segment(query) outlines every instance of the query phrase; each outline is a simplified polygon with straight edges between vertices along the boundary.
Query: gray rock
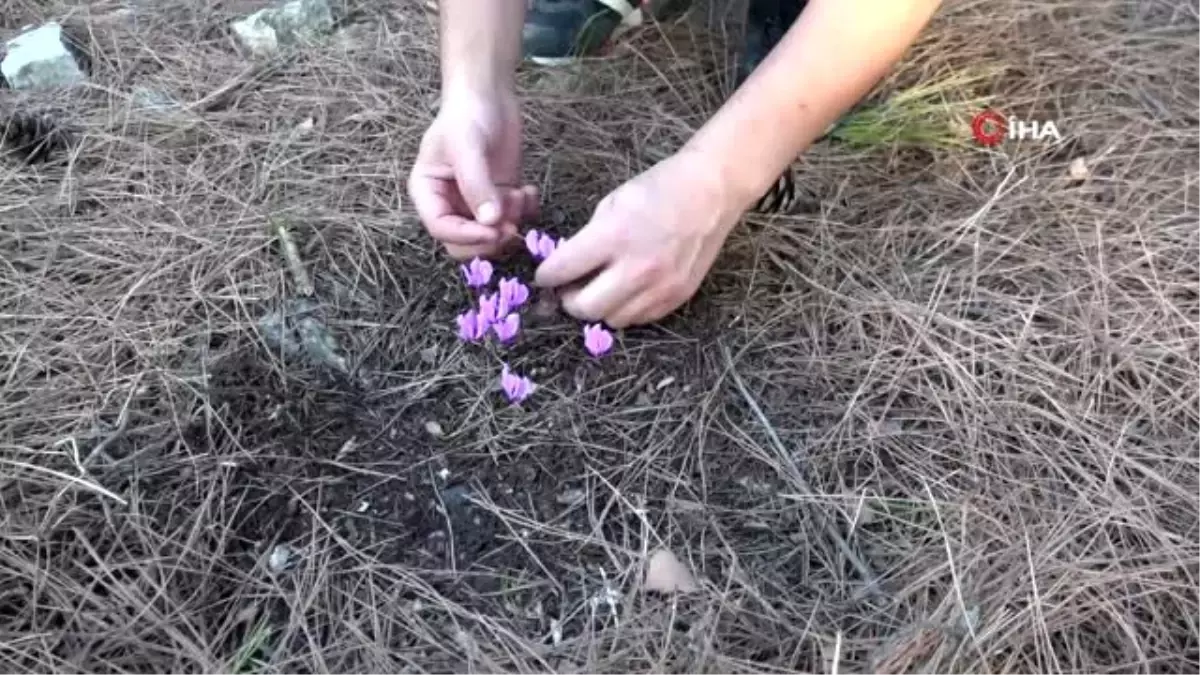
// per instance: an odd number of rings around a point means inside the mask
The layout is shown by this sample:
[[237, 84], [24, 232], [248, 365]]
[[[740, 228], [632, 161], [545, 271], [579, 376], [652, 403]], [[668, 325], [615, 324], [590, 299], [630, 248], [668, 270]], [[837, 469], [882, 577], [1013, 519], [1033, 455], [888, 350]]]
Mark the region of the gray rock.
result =
[[84, 82], [87, 78], [64, 43], [61, 24], [50, 22], [37, 28], [27, 31], [8, 41], [6, 45], [7, 54], [0, 63], [0, 73], [13, 89], [35, 89], [74, 85]]
[[284, 48], [311, 42], [333, 32], [334, 23], [333, 14], [327, 0], [292, 0], [281, 4], [266, 8], [232, 24], [233, 31], [247, 49], [258, 55], [267, 55]]
[[284, 308], [272, 312], [258, 320], [258, 326], [268, 347], [289, 357], [303, 356], [316, 365], [332, 369], [344, 374], [349, 372], [349, 366], [333, 333], [320, 318], [317, 306], [311, 301], [305, 298], [288, 302]]
[[342, 373], [348, 373], [349, 369], [346, 359], [340, 353], [340, 347], [332, 332], [319, 318], [307, 316], [300, 319], [298, 323], [298, 330], [305, 353], [314, 363], [328, 367]]
[[298, 553], [290, 547], [285, 544], [279, 544], [273, 548], [268, 557], [267, 563], [270, 570], [275, 573], [279, 573], [291, 568], [295, 563], [299, 557]]
[[180, 103], [164, 92], [143, 86], [136, 86], [131, 93], [131, 102], [134, 109], [159, 113], [170, 111], [180, 108]]

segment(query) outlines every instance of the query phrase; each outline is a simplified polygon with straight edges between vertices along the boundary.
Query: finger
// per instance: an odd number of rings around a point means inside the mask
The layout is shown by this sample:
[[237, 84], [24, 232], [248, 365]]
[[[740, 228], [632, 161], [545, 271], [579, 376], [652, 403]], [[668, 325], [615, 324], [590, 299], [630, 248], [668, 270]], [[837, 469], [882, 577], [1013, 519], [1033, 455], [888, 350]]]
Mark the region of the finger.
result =
[[648, 323], [662, 317], [666, 312], [659, 313], [663, 303], [651, 293], [643, 292], [635, 298], [619, 307], [609, 316], [605, 316], [605, 321], [612, 329], [622, 329], [630, 326]]
[[571, 315], [583, 320], [596, 321], [603, 320], [640, 295], [642, 289], [637, 286], [631, 275], [625, 273], [620, 266], [612, 266], [602, 271], [591, 281], [576, 293], [569, 293], [563, 297], [563, 307]]
[[524, 208], [521, 215], [523, 219], [536, 219], [540, 213], [540, 191], [535, 185], [525, 185], [521, 190], [524, 200], [523, 204]]
[[504, 206], [502, 220], [519, 224], [538, 217], [540, 209], [538, 189], [530, 184], [519, 188], [506, 188], [504, 192]]
[[486, 259], [491, 259], [495, 257], [497, 246], [496, 244], [488, 244], [463, 246], [448, 244], [445, 247], [448, 255], [453, 259], [460, 262], [470, 260], [476, 257]]
[[499, 229], [500, 239], [496, 242], [465, 246], [446, 244], [447, 255], [456, 260], [463, 261], [478, 257], [490, 260], [506, 259], [516, 252], [524, 248], [524, 243], [515, 224], [503, 223]]
[[451, 201], [446, 195], [450, 188], [444, 180], [414, 175], [409, 182], [409, 194], [419, 218], [434, 239], [447, 244], [466, 245], [477, 245], [496, 241], [500, 234], [493, 228], [474, 222], [454, 213]]
[[576, 234], [560, 244], [558, 248], [539, 265], [536, 271], [534, 284], [541, 287], [558, 287], [579, 279], [598, 269], [612, 260], [614, 253], [611, 240], [602, 223], [593, 220]]
[[503, 198], [501, 192], [494, 183], [487, 159], [487, 143], [481, 132], [474, 130], [465, 133], [455, 147], [454, 170], [459, 190], [465, 198], [479, 224], [494, 227], [503, 216]]

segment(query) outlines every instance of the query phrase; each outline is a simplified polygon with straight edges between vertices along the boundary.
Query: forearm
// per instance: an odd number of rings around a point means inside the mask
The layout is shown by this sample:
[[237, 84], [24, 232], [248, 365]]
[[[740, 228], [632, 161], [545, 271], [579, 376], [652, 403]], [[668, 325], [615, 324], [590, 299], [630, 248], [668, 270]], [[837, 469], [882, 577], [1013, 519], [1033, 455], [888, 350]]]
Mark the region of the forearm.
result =
[[521, 34], [525, 11], [525, 0], [440, 0], [440, 31], [442, 86], [444, 92], [465, 89], [477, 91], [512, 90], [521, 52]]
[[688, 143], [689, 148], [707, 155], [740, 209], [749, 208], [775, 181], [782, 171], [838, 118], [865, 95], [903, 55], [939, 6], [940, 0], [812, 0], [783, 39], [724, 106]]

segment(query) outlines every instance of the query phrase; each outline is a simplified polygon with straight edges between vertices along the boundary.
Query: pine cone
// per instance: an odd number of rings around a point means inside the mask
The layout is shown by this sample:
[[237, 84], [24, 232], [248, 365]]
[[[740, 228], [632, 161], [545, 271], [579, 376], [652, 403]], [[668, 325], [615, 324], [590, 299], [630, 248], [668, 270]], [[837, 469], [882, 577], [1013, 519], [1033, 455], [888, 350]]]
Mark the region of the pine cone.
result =
[[796, 180], [793, 167], [789, 167], [780, 176], [775, 183], [759, 200], [753, 208], [755, 212], [766, 215], [786, 215], [794, 208], [798, 200]]

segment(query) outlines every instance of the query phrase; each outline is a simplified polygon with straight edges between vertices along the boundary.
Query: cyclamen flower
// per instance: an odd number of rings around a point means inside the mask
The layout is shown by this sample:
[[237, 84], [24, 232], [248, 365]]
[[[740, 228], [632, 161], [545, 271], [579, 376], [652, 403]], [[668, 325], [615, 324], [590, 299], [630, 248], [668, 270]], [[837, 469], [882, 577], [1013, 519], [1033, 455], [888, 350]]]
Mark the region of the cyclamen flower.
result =
[[491, 324], [491, 328], [501, 343], [507, 343], [514, 339], [519, 331], [520, 325], [520, 315], [516, 313], [511, 313], [501, 319]]
[[478, 257], [476, 257], [467, 264], [461, 266], [462, 273], [468, 286], [479, 288], [485, 287], [490, 281], [493, 274], [493, 265], [489, 262]]
[[474, 311], [468, 311], [457, 316], [458, 332], [459, 338], [465, 341], [472, 342], [480, 340], [486, 333], [490, 323], [478, 313]]
[[480, 297], [478, 313], [489, 325], [498, 321], [509, 314], [509, 308], [503, 296], [498, 293], [490, 293]]
[[509, 365], [504, 363], [500, 380], [501, 387], [511, 403], [518, 404], [520, 403], [533, 393], [535, 386], [533, 382], [528, 378], [520, 376], [511, 372]]
[[518, 308], [528, 301], [530, 294], [529, 288], [518, 280], [514, 278], [502, 278], [499, 282], [499, 297], [504, 304], [510, 311]]
[[612, 348], [614, 341], [612, 333], [599, 324], [584, 325], [583, 332], [585, 347], [592, 356], [599, 357], [606, 353]]
[[537, 230], [530, 230], [525, 237], [525, 243], [528, 250], [535, 259], [540, 261], [545, 259], [557, 248], [557, 243], [554, 238]]

